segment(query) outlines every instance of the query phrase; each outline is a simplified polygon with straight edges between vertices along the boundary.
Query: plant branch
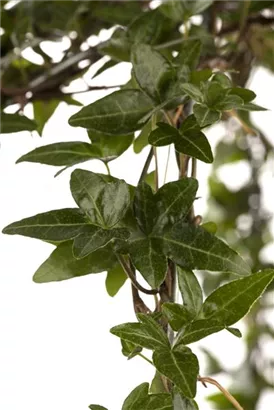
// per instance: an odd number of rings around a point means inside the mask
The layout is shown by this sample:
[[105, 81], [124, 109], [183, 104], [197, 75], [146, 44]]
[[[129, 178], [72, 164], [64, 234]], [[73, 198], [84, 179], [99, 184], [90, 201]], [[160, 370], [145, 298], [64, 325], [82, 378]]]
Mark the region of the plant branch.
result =
[[130, 267], [125, 259], [122, 255], [117, 254], [117, 258], [124, 270], [128, 277], [131, 281], [133, 286], [138, 290], [146, 294], [151, 295], [157, 294], [159, 292], [158, 289], [147, 289], [143, 287], [143, 286], [139, 284], [135, 276]]
[[148, 155], [146, 160], [142, 171], [140, 177], [138, 181], [138, 184], [140, 184], [145, 178], [147, 174], [148, 169], [150, 165], [154, 152], [153, 151], [153, 147], [151, 147]]
[[235, 398], [222, 386], [214, 379], [210, 377], [204, 377], [198, 376], [198, 380], [204, 384], [205, 386], [207, 382], [208, 383], [216, 386], [223, 394], [233, 405], [237, 410], [244, 410], [243, 408]]
[[138, 353], [137, 355], [148, 362], [149, 363], [154, 367], [154, 365], [152, 361], [144, 355], [142, 353]]

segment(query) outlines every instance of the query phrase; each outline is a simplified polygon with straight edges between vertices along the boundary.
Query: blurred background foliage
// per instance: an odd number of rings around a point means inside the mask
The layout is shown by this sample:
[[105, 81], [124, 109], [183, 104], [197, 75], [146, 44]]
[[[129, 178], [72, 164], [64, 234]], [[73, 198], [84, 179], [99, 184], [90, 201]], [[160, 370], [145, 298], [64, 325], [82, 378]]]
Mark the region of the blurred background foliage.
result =
[[[86, 91], [98, 90], [89, 83], [98, 75], [123, 61], [129, 61], [130, 46], [136, 42], [152, 44], [168, 58], [182, 47], [184, 22], [188, 28], [190, 38], [201, 38], [203, 45], [199, 67], [229, 71], [235, 84], [244, 86], [249, 80], [256, 67], [262, 66], [274, 72], [274, 1], [172, 1], [164, 2], [154, 1], [1, 1], [1, 112], [16, 103], [17, 112], [22, 112], [27, 103], [33, 104], [34, 119], [38, 125], [38, 133], [42, 135], [44, 126], [62, 101], [74, 105], [82, 105], [77, 99], [77, 91], [67, 92], [68, 86], [76, 79], [81, 78], [96, 63], [100, 61], [101, 65], [85, 83]], [[208, 212], [204, 219], [217, 223], [217, 234], [248, 259], [254, 271], [274, 265], [263, 261], [262, 250], [273, 241], [270, 230], [271, 215], [265, 210], [262, 195], [261, 171], [273, 161], [273, 135], [266, 135], [253, 123], [252, 116], [246, 112], [240, 112], [240, 125], [227, 115], [222, 117], [227, 131], [216, 147], [215, 160], [209, 180], [209, 195]], [[244, 360], [237, 369], [228, 372], [213, 354], [205, 350], [208, 366], [208, 375], [228, 373], [233, 381], [230, 391], [236, 397], [246, 410], [255, 410], [263, 391], [274, 388], [274, 362], [265, 358], [262, 349], [263, 341], [274, 338], [274, 327], [267, 319], [267, 312], [274, 307], [273, 284], [245, 320], [246, 330], [244, 337], [246, 352]], [[250, 177], [239, 190], [230, 189], [220, 177], [219, 169], [225, 165], [232, 166], [243, 161], [250, 171]], [[203, 285], [207, 295], [228, 278], [224, 275], [209, 274], [205, 276]], [[232, 407], [222, 394], [217, 393], [209, 397], [213, 407], [220, 410], [228, 410]], [[57, 60], [48, 54], [43, 47], [45, 41], [60, 44], [66, 40]], [[147, 144], [147, 129], [134, 143], [135, 152], [140, 152]], [[26, 57], [26, 50], [39, 58], [39, 65]], [[133, 77], [127, 86], [138, 87]], [[104, 31], [106, 40], [100, 40]]]

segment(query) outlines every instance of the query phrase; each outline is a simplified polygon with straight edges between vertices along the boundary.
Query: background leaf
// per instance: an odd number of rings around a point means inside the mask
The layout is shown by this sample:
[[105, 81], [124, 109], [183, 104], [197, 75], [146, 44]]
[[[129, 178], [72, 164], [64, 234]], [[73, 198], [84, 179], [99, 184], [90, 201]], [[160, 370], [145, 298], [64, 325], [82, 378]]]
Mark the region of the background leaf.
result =
[[36, 129], [37, 128], [37, 124], [36, 123], [25, 116], [17, 114], [7, 114], [3, 112], [1, 112], [1, 123], [0, 127], [1, 133], [13, 133], [23, 131], [32, 131]]

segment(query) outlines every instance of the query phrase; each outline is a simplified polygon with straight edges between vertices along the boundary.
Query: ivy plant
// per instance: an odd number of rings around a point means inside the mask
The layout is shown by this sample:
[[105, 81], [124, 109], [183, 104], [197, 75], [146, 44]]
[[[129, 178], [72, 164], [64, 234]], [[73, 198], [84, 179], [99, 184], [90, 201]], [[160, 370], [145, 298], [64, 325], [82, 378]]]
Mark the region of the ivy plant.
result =
[[[126, 4], [125, 14], [120, 10], [113, 14], [98, 2], [94, 2], [94, 15], [118, 26], [109, 40], [98, 46], [99, 53], [111, 57], [100, 72], [122, 61], [129, 61], [133, 67], [130, 81], [119, 89], [80, 109], [69, 118], [69, 126], [85, 128], [88, 141], [59, 142], [37, 148], [19, 158], [17, 162], [30, 162], [68, 168], [96, 158], [106, 164], [107, 174], [100, 174], [78, 168], [71, 173], [70, 190], [76, 207], [53, 210], [17, 221], [4, 228], [4, 234], [27, 236], [51, 243], [56, 247], [47, 260], [38, 268], [33, 277], [34, 282], [41, 283], [71, 279], [79, 276], [107, 271], [106, 287], [109, 294], [114, 296], [127, 280], [131, 281], [136, 322], [118, 324], [109, 331], [121, 340], [123, 354], [132, 359], [144, 349], [151, 350], [151, 359], [145, 357], [155, 369], [155, 377], [151, 384], [144, 383], [136, 387], [122, 403], [122, 410], [192, 410], [199, 409], [195, 399], [198, 382], [211, 383], [212, 379], [200, 376], [199, 359], [188, 346], [216, 332], [227, 331], [240, 338], [241, 332], [233, 326], [246, 315], [274, 278], [274, 269], [252, 270], [248, 262], [227, 243], [217, 236], [214, 220], [203, 224], [201, 215], [195, 215], [195, 204], [199, 182], [196, 176], [197, 162], [211, 164], [214, 159], [206, 128], [232, 116], [241, 119], [244, 112], [266, 110], [254, 102], [256, 94], [234, 82], [233, 59], [227, 59], [234, 50], [222, 51], [211, 37], [205, 37], [202, 26], [195, 26], [190, 18], [201, 13], [205, 21], [215, 8], [213, 1], [182, 1], [163, 2], [154, 10], [134, 4], [134, 13]], [[140, 177], [137, 186], [128, 185], [126, 179], [119, 179], [110, 173], [109, 163], [120, 156], [132, 145], [136, 153], [149, 146], [147, 159], [140, 167]], [[41, 134], [44, 126], [43, 109], [36, 103], [33, 120], [19, 114], [1, 113], [2, 133], [37, 130]], [[163, 145], [174, 151], [178, 167], [178, 180], [159, 185], [159, 164], [157, 160], [157, 149]], [[198, 279], [202, 276], [206, 278], [209, 272], [226, 273], [227, 281], [220, 284], [206, 297]], [[241, 13], [240, 39], [249, 17], [245, 7]], [[142, 294], [150, 295], [155, 304], [153, 311], [143, 301]], [[238, 410], [243, 407], [223, 388], [224, 395]], [[147, 173], [152, 160], [156, 163], [153, 178]], [[90, 410], [108, 410], [101, 405], [91, 404]], [[139, 273], [147, 283], [143, 286], [139, 282]], [[181, 295], [180, 303], [175, 297], [177, 288]], [[178, 32], [178, 26], [183, 27], [184, 36]], [[218, 32], [215, 19], [213, 34]], [[49, 116], [57, 106], [55, 102]]]

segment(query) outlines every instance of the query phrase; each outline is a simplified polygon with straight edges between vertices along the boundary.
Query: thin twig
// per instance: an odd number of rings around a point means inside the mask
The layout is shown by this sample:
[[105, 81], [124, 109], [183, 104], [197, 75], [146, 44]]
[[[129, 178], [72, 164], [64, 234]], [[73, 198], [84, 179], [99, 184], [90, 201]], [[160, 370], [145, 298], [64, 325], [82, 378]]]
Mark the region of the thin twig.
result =
[[210, 377], [204, 377], [198, 376], [198, 380], [204, 384], [204, 383], [208, 383], [216, 386], [223, 394], [233, 405], [237, 410], [244, 410], [243, 408], [235, 398], [222, 386], [214, 379]]
[[153, 148], [153, 152], [155, 161], [155, 190], [157, 191], [159, 188], [159, 175], [158, 160], [157, 151], [157, 147], [154, 146]]
[[197, 170], [197, 162], [196, 158], [193, 157], [192, 159], [192, 163], [191, 176], [192, 178], [196, 178]]
[[135, 288], [144, 293], [149, 295], [153, 295], [158, 293], [159, 292], [158, 289], [147, 289], [143, 287], [143, 286], [139, 284], [134, 274], [131, 270], [130, 267], [123, 256], [118, 254], [117, 253], [117, 258], [124, 270], [127, 275], [131, 281]]
[[151, 147], [151, 148], [148, 155], [146, 160], [142, 171], [140, 177], [138, 181], [138, 184], [140, 184], [145, 178], [153, 156], [153, 147]]

